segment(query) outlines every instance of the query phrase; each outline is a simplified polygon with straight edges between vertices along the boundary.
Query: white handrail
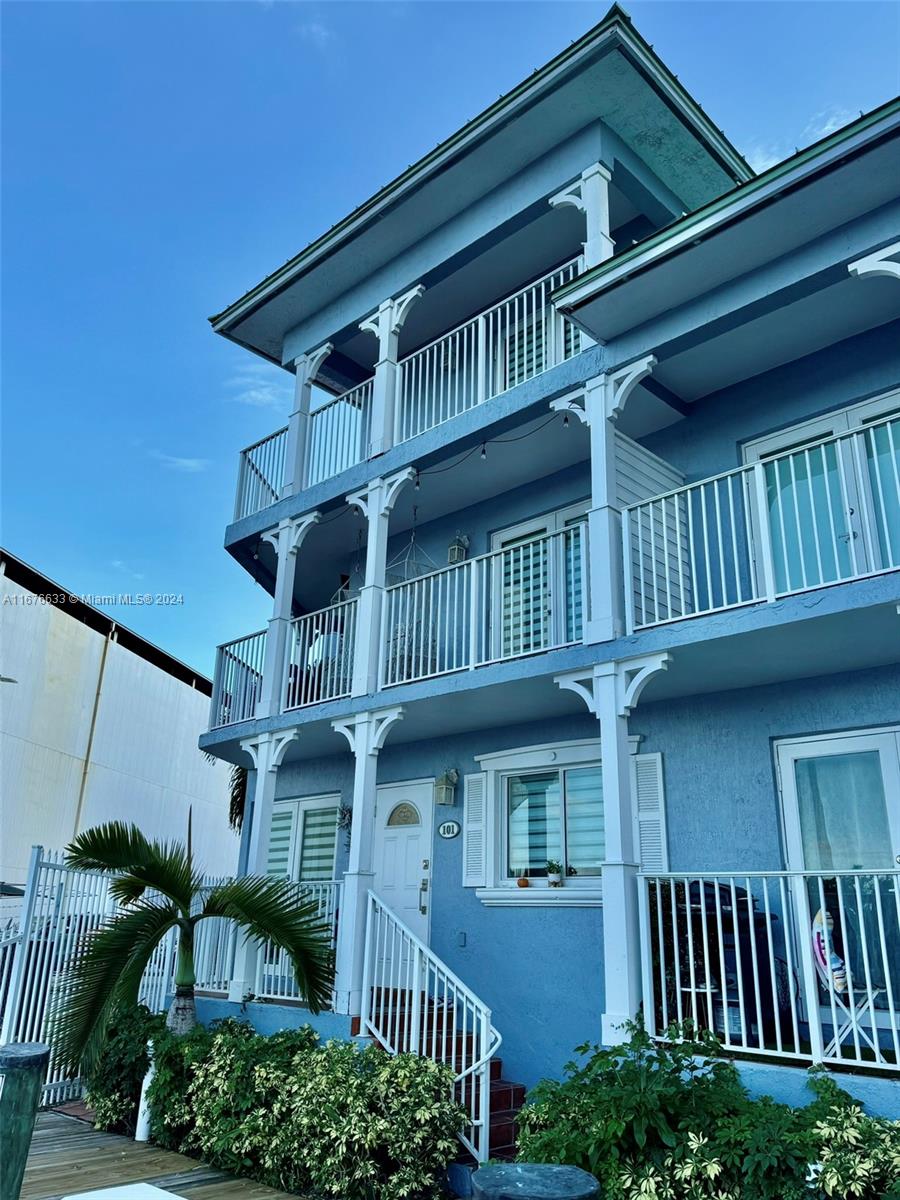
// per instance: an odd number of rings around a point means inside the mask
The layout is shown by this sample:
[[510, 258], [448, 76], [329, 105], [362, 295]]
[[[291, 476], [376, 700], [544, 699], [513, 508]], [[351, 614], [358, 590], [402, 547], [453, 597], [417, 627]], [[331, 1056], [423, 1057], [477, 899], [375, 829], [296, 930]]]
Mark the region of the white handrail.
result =
[[368, 896], [363, 975], [362, 1027], [392, 1054], [411, 1053], [450, 1065], [454, 1071], [453, 1095], [467, 1109], [467, 1124], [459, 1139], [480, 1163], [489, 1157], [490, 1125], [490, 1064], [503, 1040], [491, 1021], [491, 1011], [402, 920], [370, 890]]

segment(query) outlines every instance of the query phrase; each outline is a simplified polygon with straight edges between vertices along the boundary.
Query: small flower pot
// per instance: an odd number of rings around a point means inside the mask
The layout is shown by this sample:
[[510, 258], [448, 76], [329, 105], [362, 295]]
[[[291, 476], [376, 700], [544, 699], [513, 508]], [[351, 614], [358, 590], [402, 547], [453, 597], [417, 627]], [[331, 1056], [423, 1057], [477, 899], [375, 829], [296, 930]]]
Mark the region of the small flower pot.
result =
[[519, 877], [516, 881], [518, 888], [528, 888], [530, 885], [529, 878], [522, 876], [524, 877]]
[[548, 885], [552, 887], [562, 887], [562, 878], [561, 873], [553, 873], [548, 873], [547, 877]]

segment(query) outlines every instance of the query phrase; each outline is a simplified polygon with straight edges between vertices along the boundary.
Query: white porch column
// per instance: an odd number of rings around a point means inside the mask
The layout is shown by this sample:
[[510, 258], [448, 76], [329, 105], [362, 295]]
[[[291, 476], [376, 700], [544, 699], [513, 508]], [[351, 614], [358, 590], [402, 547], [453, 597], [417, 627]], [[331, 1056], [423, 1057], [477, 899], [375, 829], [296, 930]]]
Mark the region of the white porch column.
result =
[[604, 983], [604, 1009], [601, 1023], [602, 1043], [613, 1046], [622, 1040], [622, 1025], [638, 1013], [641, 1002], [641, 952], [637, 886], [638, 862], [635, 801], [632, 792], [628, 718], [648, 681], [669, 665], [670, 654], [658, 653], [628, 660], [600, 664], [556, 678], [556, 684], [579, 695], [600, 722], [601, 764], [605, 834], [605, 856], [602, 868]]
[[583, 627], [585, 644], [614, 640], [625, 632], [621, 521], [616, 462], [616, 422], [635, 387], [650, 374], [656, 363], [655, 357], [647, 356], [634, 363], [610, 373], [601, 374], [586, 383], [583, 398], [567, 396], [551, 402], [551, 409], [570, 412], [588, 426], [590, 438], [591, 482], [591, 507], [588, 514], [588, 550], [589, 616]]
[[285, 661], [290, 630], [296, 559], [301, 546], [308, 532], [321, 518], [321, 513], [317, 511], [293, 520], [282, 521], [277, 529], [264, 534], [262, 539], [273, 546], [277, 555], [277, 567], [273, 614], [268, 625], [261, 694], [257, 706], [256, 717], [280, 714], [283, 696], [286, 665]]
[[333, 727], [346, 737], [355, 758], [350, 850], [348, 865], [343, 881], [338, 930], [335, 982], [335, 1011], [358, 1017], [362, 1010], [362, 984], [367, 896], [373, 882], [373, 856], [378, 754], [390, 730], [403, 714], [402, 707], [393, 707], [333, 721]]
[[609, 187], [612, 176], [608, 168], [598, 161], [585, 169], [576, 181], [552, 197], [549, 202], [552, 207], [571, 205], [585, 215], [586, 236], [583, 245], [584, 265], [586, 269], [596, 266], [613, 255], [615, 247], [610, 234]]
[[295, 389], [294, 408], [289, 419], [284, 468], [284, 478], [281, 496], [298, 494], [307, 486], [308, 450], [312, 385], [324, 360], [332, 351], [333, 345], [328, 343], [294, 360], [295, 374]]
[[415, 477], [415, 468], [406, 468], [392, 476], [373, 480], [366, 489], [346, 496], [347, 503], [358, 508], [368, 523], [365, 580], [360, 592], [357, 611], [355, 651], [351, 695], [358, 696], [373, 694], [377, 690], [381, 634], [381, 618], [385, 580], [390, 514], [403, 485]]
[[424, 285], [419, 285], [398, 298], [383, 301], [374, 314], [359, 324], [361, 331], [373, 333], [378, 340], [378, 353], [373, 384], [372, 411], [368, 457], [374, 457], [391, 448], [395, 441], [395, 415], [397, 395], [399, 334], [411, 306], [425, 291]]
[[[248, 847], [245, 869], [246, 875], [262, 875], [266, 872], [273, 804], [275, 794], [278, 770], [287, 748], [298, 736], [298, 730], [280, 733], [267, 733], [241, 741], [241, 746], [251, 757], [256, 774], [253, 788], [248, 790], [244, 819], [245, 831], [249, 826]], [[228, 999], [239, 1003], [255, 990], [259, 946], [255, 942], [246, 940], [237, 944]]]

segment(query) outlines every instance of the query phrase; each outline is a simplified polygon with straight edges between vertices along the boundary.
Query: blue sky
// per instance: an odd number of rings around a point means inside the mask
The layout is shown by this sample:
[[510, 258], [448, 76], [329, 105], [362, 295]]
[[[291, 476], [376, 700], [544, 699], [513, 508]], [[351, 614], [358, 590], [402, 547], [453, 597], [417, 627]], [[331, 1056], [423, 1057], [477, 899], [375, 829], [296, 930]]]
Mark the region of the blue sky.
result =
[[[602, 17], [603, 3], [362, 2], [299, 4], [284, 2], [6, 2], [2, 4], [2, 543], [75, 593], [181, 593], [183, 606], [109, 609], [117, 618], [201, 670], [212, 671], [214, 644], [264, 626], [271, 602], [221, 548], [233, 501], [238, 450], [282, 424], [290, 397], [290, 378], [210, 333], [206, 320]], [[900, 92], [900, 5], [894, 3], [643, 2], [627, 4], [636, 25], [707, 111], [757, 167], [766, 166]]]

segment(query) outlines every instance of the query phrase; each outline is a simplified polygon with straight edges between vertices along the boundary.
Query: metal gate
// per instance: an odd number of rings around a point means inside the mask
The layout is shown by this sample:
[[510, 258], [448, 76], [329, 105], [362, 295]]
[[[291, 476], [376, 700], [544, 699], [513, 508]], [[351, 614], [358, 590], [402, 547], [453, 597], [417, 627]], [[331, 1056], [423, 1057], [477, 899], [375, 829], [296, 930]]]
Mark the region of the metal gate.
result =
[[[109, 892], [109, 878], [100, 874], [73, 869], [64, 864], [61, 853], [48, 853], [40, 846], [33, 848], [20, 917], [0, 932], [0, 1043], [46, 1041], [51, 1014], [65, 996], [66, 970], [83, 939], [115, 914], [118, 906]], [[139, 999], [153, 1011], [162, 1011], [173, 988], [176, 940], [173, 929], [158, 945], [144, 973]], [[80, 1095], [81, 1081], [68, 1075], [55, 1060], [52, 1051], [42, 1097], [42, 1105], [54, 1105]]]

